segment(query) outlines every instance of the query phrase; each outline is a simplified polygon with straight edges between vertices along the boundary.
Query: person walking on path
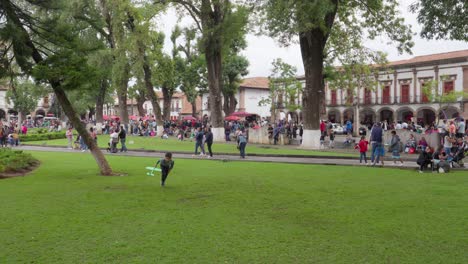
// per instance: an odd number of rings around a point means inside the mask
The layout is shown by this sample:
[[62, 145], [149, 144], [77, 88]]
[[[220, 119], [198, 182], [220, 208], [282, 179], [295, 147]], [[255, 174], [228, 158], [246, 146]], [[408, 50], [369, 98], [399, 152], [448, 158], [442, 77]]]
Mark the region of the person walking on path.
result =
[[120, 140], [121, 146], [121, 150], [119, 151], [123, 152], [127, 152], [126, 141], [126, 130], [125, 130], [123, 125], [122, 125], [118, 136]]
[[200, 156], [206, 155], [205, 154], [205, 153], [203, 141], [204, 135], [202, 129], [201, 131], [201, 127], [198, 127], [195, 133], [195, 142], [196, 140], [195, 147], [195, 151], [194, 156], [197, 155], [198, 155], [198, 149], [200, 146], [201, 153], [200, 151]]
[[368, 146], [369, 142], [365, 139], [365, 136], [362, 136], [360, 142], [359, 141], [358, 146], [360, 154], [360, 162], [361, 164], [364, 159], [366, 165], [367, 164], [368, 164], [367, 160], [366, 153], [368, 150]]
[[72, 149], [73, 140], [73, 136], [72, 127], [69, 127], [66, 132], [66, 136], [68, 143], [68, 149]]
[[161, 186], [163, 187], [165, 186], [165, 182], [168, 176], [168, 175], [173, 168], [174, 166], [174, 162], [172, 159], [172, 153], [169, 152], [165, 154], [165, 158], [163, 159], [158, 160], [155, 166], [155, 168], [159, 165], [160, 165], [161, 171]]
[[241, 158], [245, 158], [245, 151], [247, 143], [247, 139], [245, 133], [240, 133], [238, 137], [238, 148], [240, 152], [240, 156]]
[[209, 127], [205, 128], [205, 142], [207, 145], [208, 150], [209, 154], [209, 156], [207, 157], [212, 158], [213, 156], [212, 150], [213, 138], [213, 133], [211, 132], [211, 128], [207, 128]]
[[373, 163], [375, 162], [375, 158], [377, 154], [377, 148], [380, 143], [381, 146], [382, 142], [383, 134], [383, 130], [380, 122], [379, 122], [375, 124], [371, 130], [370, 136], [371, 148], [371, 163]]
[[402, 144], [400, 138], [396, 133], [396, 131], [393, 131], [391, 132], [392, 136], [389, 149], [392, 154], [392, 158], [395, 166], [397, 164], [396, 162], [398, 159], [401, 163], [400, 166], [404, 165], [403, 164], [403, 161], [400, 155], [402, 147], [401, 146]]

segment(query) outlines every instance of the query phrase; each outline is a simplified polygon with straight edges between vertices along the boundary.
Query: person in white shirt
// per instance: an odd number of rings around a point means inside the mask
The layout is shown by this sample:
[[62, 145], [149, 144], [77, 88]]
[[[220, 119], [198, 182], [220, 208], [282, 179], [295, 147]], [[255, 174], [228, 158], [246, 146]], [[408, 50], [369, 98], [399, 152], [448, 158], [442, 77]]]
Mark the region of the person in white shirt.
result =
[[111, 152], [113, 153], [117, 152], [117, 145], [119, 141], [119, 130], [117, 129], [110, 134], [110, 140], [109, 144]]

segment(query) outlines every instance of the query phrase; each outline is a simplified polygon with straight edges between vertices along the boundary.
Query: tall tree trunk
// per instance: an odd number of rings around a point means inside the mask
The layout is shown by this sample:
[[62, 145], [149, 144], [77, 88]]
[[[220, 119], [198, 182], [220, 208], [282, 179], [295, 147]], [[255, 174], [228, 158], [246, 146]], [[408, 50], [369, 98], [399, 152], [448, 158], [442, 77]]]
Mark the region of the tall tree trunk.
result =
[[137, 108], [139, 116], [145, 116], [145, 110], [143, 106], [145, 101], [146, 101], [146, 96], [145, 92], [141, 91], [140, 90], [140, 94], [136, 97], [137, 104]]
[[306, 86], [303, 91], [303, 122], [304, 128], [302, 146], [308, 148], [320, 148], [320, 129], [319, 125], [320, 115], [320, 106], [324, 92], [324, 88], [322, 84], [323, 74], [323, 64], [324, 58], [323, 54], [326, 37], [322, 30], [318, 29], [314, 29], [306, 32], [301, 33], [299, 37], [301, 50], [305, 73]]
[[[112, 170], [103, 154], [95, 142], [87, 131], [86, 128], [81, 122], [76, 112], [67, 97], [64, 90], [62, 89], [60, 81], [54, 80], [48, 80], [61, 106], [71, 123], [83, 138], [85, 142], [90, 148], [91, 152], [97, 163], [102, 175], [112, 175]], [[25, 30], [10, 1], [2, 1], [1, 6], [4, 11], [5, 10], [7, 23], [13, 23], [16, 27], [22, 37], [21, 39], [31, 52], [31, 56], [36, 64], [42, 63], [43, 59], [40, 53], [36, 48], [30, 37], [29, 33]]]
[[237, 101], [236, 97], [235, 99], [235, 94], [226, 94], [222, 97], [224, 98], [224, 103], [223, 107], [225, 115], [225, 116], [229, 116], [233, 113], [234, 113], [238, 102]]
[[108, 82], [106, 79], [102, 79], [101, 82], [99, 91], [98, 95], [96, 99], [96, 123], [103, 123], [103, 112], [105, 96], [107, 91], [108, 86]]
[[166, 121], [170, 120], [171, 105], [172, 95], [169, 88], [163, 86], [161, 89], [162, 90], [163, 98], [163, 119]]
[[130, 64], [126, 63], [123, 70], [122, 71], [122, 75], [117, 87], [118, 91], [117, 90], [119, 105], [119, 114], [121, 123], [125, 125], [129, 124], [129, 118], [127, 102], [128, 96], [128, 85], [130, 70]]
[[192, 116], [195, 118], [199, 117], [198, 116], [196, 104], [196, 100], [195, 98], [194, 102], [190, 102], [192, 107]]
[[211, 122], [214, 139], [216, 141], [223, 141], [224, 137], [224, 127], [222, 109], [221, 86], [222, 88], [222, 65], [221, 44], [218, 42], [221, 40], [211, 40], [215, 43], [212, 45], [207, 45], [205, 52], [207, 66], [208, 78], [210, 115]]

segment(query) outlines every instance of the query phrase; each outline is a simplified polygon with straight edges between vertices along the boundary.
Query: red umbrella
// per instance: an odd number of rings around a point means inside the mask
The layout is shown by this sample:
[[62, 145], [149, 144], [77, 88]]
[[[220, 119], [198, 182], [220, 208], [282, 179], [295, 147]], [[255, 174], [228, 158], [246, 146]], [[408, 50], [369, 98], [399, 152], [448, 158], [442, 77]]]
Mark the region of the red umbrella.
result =
[[107, 115], [103, 115], [103, 120], [107, 120], [105, 121], [109, 120], [109, 116]]
[[186, 116], [182, 119], [185, 121], [191, 120], [190, 121], [196, 120], [197, 119], [192, 116]]
[[111, 119], [115, 120], [119, 120], [121, 118], [118, 116], [111, 116]]
[[130, 119], [135, 121], [139, 119], [139, 117], [134, 115], [132, 115], [128, 117], [130, 118]]
[[247, 112], [241, 111], [238, 112], [236, 112], [232, 113], [232, 116], [242, 117], [246, 117], [248, 116], [255, 115]]
[[232, 116], [228, 116], [224, 119], [227, 121], [237, 121], [241, 119], [237, 116], [230, 115]]

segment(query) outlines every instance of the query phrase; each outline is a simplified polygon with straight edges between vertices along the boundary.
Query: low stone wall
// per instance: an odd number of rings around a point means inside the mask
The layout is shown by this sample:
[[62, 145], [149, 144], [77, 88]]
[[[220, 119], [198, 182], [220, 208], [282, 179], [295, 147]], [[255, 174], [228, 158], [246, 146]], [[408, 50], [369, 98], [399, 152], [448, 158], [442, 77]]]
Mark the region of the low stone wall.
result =
[[[273, 139], [270, 140], [268, 136], [268, 127], [262, 127], [258, 129], [249, 128], [248, 132], [249, 137], [248, 141], [250, 142], [248, 143], [259, 144], [273, 144]], [[289, 138], [285, 135], [284, 134], [280, 134], [278, 144], [281, 145], [287, 145], [291, 142], [289, 142]]]
[[[440, 144], [440, 137], [438, 133], [425, 134], [425, 133], [420, 134], [406, 130], [396, 130], [397, 134], [405, 145], [406, 143], [410, 137], [410, 133], [411, 135], [412, 133], [416, 140], [417, 144], [421, 138], [424, 136], [429, 146], [433, 148], [437, 148]], [[391, 140], [391, 131], [386, 131], [384, 134], [384, 143], [386, 144], [390, 142]]]

